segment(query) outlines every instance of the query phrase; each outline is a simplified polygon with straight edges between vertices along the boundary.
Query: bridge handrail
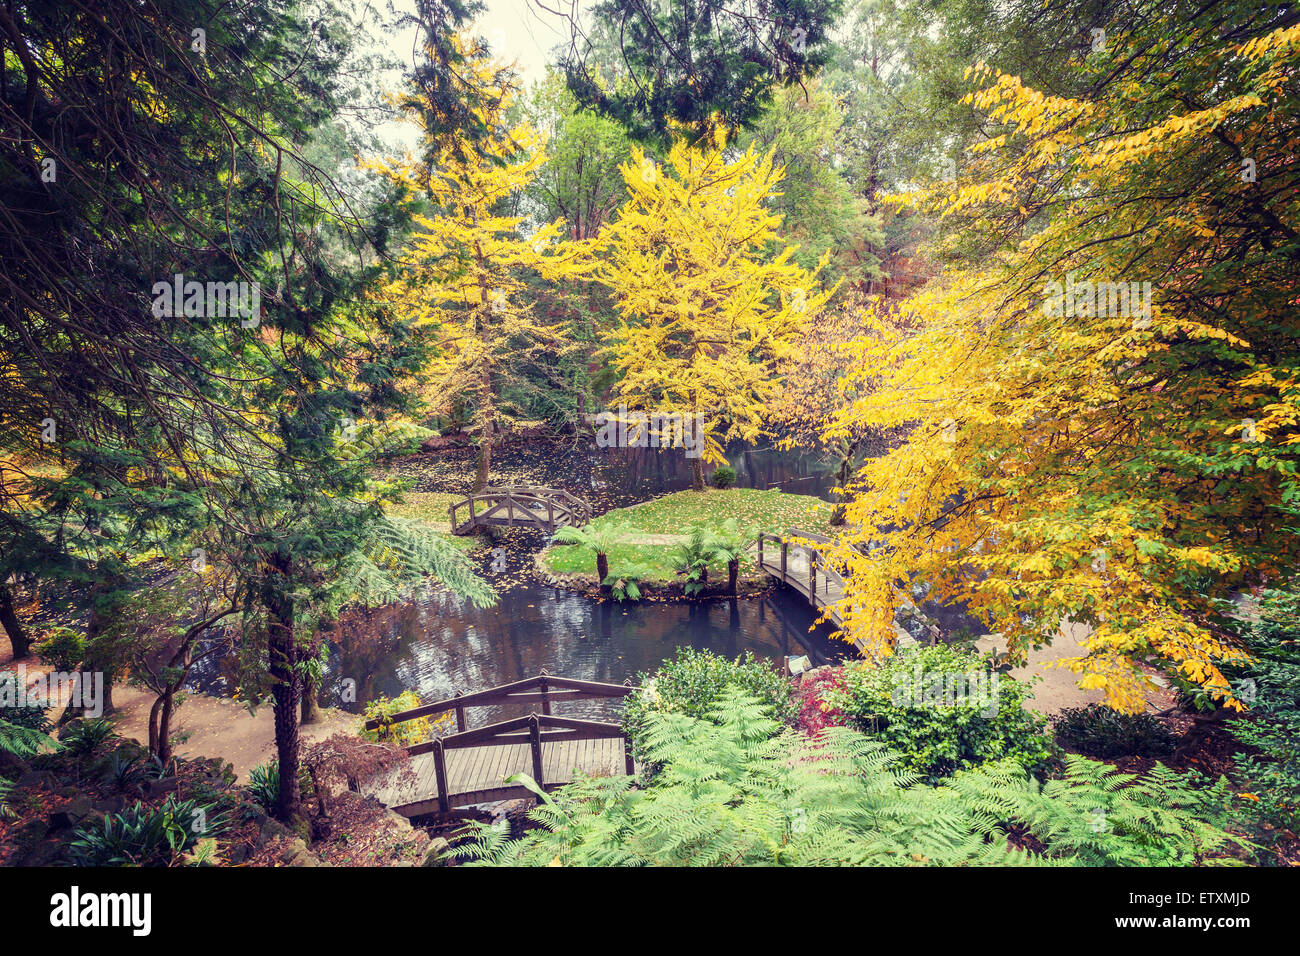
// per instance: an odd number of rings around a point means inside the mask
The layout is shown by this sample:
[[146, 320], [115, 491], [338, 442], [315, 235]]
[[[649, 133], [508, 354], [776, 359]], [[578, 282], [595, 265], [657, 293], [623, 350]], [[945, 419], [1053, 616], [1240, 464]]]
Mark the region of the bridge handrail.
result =
[[[548, 717], [550, 703], [571, 700], [598, 699], [625, 696], [638, 688], [628, 683], [618, 685], [542, 674], [518, 681], [424, 705], [381, 718], [366, 720], [365, 729], [373, 730], [451, 710], [457, 710], [458, 724], [465, 725], [464, 708], [514, 702], [541, 702]], [[534, 693], [520, 693], [535, 689], [539, 689]], [[459, 730], [463, 732], [468, 728], [460, 725]], [[553, 694], [552, 688], [562, 692]]]
[[[775, 541], [781, 545], [782, 551], [780, 578], [787, 583], [793, 583], [786, 571], [786, 562], [785, 553], [791, 547], [807, 552], [810, 557], [810, 566], [813, 572], [810, 581], [810, 587], [815, 593], [817, 588], [816, 570], [821, 569], [823, 579], [832, 577], [842, 584], [845, 576], [831, 564], [826, 563], [824, 555], [814, 544], [833, 544], [835, 540], [825, 535], [793, 527], [784, 534], [769, 532], [760, 532], [757, 541], [756, 556], [759, 567], [773, 567], [764, 560], [763, 544], [765, 540]], [[813, 545], [790, 540], [798, 538], [814, 542]], [[796, 585], [797, 589], [802, 590], [802, 585]]]
[[[446, 751], [487, 746], [529, 745], [531, 754], [532, 777], [538, 787], [554, 789], [557, 783], [546, 784], [543, 743], [618, 738], [623, 740], [624, 770], [629, 776], [635, 774], [635, 764], [627, 734], [619, 724], [550, 715], [549, 708], [552, 700], [622, 697], [637, 689], [629, 682], [619, 685], [552, 676], [544, 674], [467, 695], [463, 695], [366, 722], [366, 729], [373, 729], [455, 708], [459, 732], [406, 747], [406, 753], [412, 757], [432, 752], [439, 812], [450, 812], [456, 794], [450, 793]], [[471, 730], [466, 727], [465, 707], [524, 700], [542, 702], [544, 713], [509, 719]], [[560, 691], [559, 695], [552, 695], [551, 686]]]
[[625, 732], [620, 724], [535, 714], [502, 721], [406, 747], [408, 755], [415, 756], [433, 751], [440, 745], [443, 751], [483, 746], [504, 746], [530, 742], [532, 721], [536, 718], [539, 729], [547, 728], [557, 732], [551, 733], [541, 732], [539, 738], [541, 742], [588, 739], [625, 738]]
[[581, 524], [592, 518], [593, 509], [590, 504], [566, 491], [542, 486], [521, 485], [517, 486], [490, 486], [450, 503], [449, 512], [451, 527], [454, 533], [461, 526], [456, 517], [461, 509], [469, 507], [471, 524], [478, 516], [474, 514], [474, 504], [486, 503], [499, 509], [502, 504], [518, 504], [526, 511], [525, 520], [538, 518], [538, 512], [530, 504], [547, 505], [548, 518], [556, 510], [566, 511]]

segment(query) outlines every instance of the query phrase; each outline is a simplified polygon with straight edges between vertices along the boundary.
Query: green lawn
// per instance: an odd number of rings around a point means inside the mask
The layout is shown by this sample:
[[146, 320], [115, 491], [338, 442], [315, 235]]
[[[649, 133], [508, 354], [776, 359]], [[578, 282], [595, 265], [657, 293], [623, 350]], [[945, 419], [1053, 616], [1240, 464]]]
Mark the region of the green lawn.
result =
[[784, 531], [793, 526], [824, 533], [827, 529], [833, 506], [814, 497], [769, 490], [733, 488], [708, 490], [704, 492], [685, 491], [672, 494], [638, 505], [610, 512], [609, 517], [628, 527], [651, 533], [685, 534], [694, 523], [714, 526], [734, 516], [742, 527], [754, 525], [765, 531]]
[[417, 521], [443, 534], [453, 543], [467, 551], [475, 549], [482, 543], [476, 535], [455, 536], [450, 533], [449, 505], [465, 496], [450, 493], [405, 491], [400, 502], [391, 503], [384, 509], [389, 516]]
[[[625, 527], [630, 538], [641, 532], [647, 535], [686, 535], [694, 524], [715, 527], [728, 518], [735, 517], [742, 528], [753, 527], [768, 531], [784, 531], [791, 527], [814, 531], [827, 531], [832, 507], [819, 499], [772, 490], [744, 489], [726, 489], [703, 492], [681, 492], [628, 508], [613, 510], [604, 517]], [[650, 581], [678, 581], [673, 555], [674, 545], [670, 543], [638, 543], [630, 541], [614, 545], [608, 553], [611, 574], [619, 574], [625, 569], [638, 564], [650, 572], [643, 579]], [[595, 554], [589, 547], [576, 545], [556, 545], [544, 554], [544, 563], [555, 573], [595, 575]], [[725, 561], [710, 567], [710, 582], [725, 581], [726, 571]], [[741, 563], [741, 578], [758, 575], [753, 563], [747, 556]]]

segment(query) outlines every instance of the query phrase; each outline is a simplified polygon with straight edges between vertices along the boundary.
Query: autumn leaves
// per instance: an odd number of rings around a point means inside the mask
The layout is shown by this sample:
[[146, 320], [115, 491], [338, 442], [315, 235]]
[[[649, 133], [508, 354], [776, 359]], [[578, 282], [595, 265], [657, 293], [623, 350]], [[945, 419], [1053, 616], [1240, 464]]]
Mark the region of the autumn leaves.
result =
[[[381, 292], [390, 304], [436, 328], [438, 353], [422, 374], [423, 393], [437, 411], [451, 412], [456, 404], [468, 405], [479, 446], [479, 485], [489, 482], [492, 443], [503, 431], [532, 424], [517, 396], [527, 393], [527, 372], [572, 352], [577, 346], [566, 327], [536, 318], [523, 272], [532, 271], [551, 283], [594, 282], [608, 290], [617, 302], [620, 320], [600, 332], [620, 404], [655, 419], [702, 422], [701, 451], [691, 456], [698, 488], [704, 488], [703, 464], [722, 462], [725, 442], [758, 437], [777, 381], [776, 371], [801, 328], [835, 291], [818, 287], [817, 275], [794, 264], [792, 247], [771, 255], [781, 218], [764, 207], [782, 177], [769, 158], [750, 150], [736, 158], [724, 158], [722, 140], [694, 145], [679, 140], [661, 166], [638, 149], [620, 169], [628, 197], [612, 223], [588, 240], [562, 240], [563, 222], [552, 222], [525, 237], [522, 216], [502, 214], [502, 208], [545, 164], [544, 136], [527, 124], [506, 123], [513, 92], [506, 88], [482, 116], [491, 133], [480, 153], [465, 144], [441, 152], [431, 168], [408, 161], [382, 167], [387, 176], [428, 197], [433, 212], [415, 217], [419, 230], [406, 264]], [[485, 81], [494, 72], [487, 62], [475, 63]]]
[[[860, 470], [839, 559], [851, 572], [845, 600], [846, 626], [889, 651], [887, 625], [898, 590], [915, 576], [928, 581], [941, 598], [964, 601], [1017, 651], [1052, 641], [1064, 619], [1091, 625], [1081, 656], [1067, 662], [1083, 686], [1100, 689], [1116, 708], [1140, 709], [1154, 667], [1189, 693], [1236, 700], [1223, 666], [1244, 656], [1216, 624], [1219, 601], [1294, 568], [1298, 401], [1294, 274], [1283, 263], [1295, 251], [1296, 168], [1282, 141], [1294, 143], [1295, 123], [1274, 80], [1300, 61], [1294, 28], [1240, 47], [1220, 40], [1209, 20], [1193, 25], [1153, 22], [1110, 38], [1115, 57], [1079, 68], [1097, 72], [1093, 94], [1074, 99], [1028, 88], [1020, 79], [984, 69], [973, 78], [985, 84], [969, 101], [989, 117], [990, 136], [974, 148], [961, 180], [905, 200], [944, 219], [972, 253], [924, 292], [866, 322], [874, 333], [859, 345], [847, 384], [856, 396], [832, 424], [832, 432], [911, 426], [909, 441]], [[1258, 180], [1247, 185], [1240, 175], [1243, 155], [1254, 158]], [[1243, 421], [1270, 421], [1243, 441]], [[866, 554], [873, 538], [887, 545]]]

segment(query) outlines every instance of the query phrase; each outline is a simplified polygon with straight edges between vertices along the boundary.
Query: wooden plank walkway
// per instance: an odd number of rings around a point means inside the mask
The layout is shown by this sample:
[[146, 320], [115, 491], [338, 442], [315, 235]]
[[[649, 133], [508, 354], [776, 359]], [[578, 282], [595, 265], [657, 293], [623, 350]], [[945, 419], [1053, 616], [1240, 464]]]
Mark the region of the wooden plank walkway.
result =
[[[458, 732], [406, 747], [411, 759], [406, 766], [370, 780], [363, 788], [387, 806], [407, 816], [451, 812], [453, 808], [493, 801], [536, 796], [523, 786], [505, 782], [513, 774], [526, 773], [547, 792], [572, 781], [578, 772], [594, 775], [634, 774], [636, 770], [620, 724], [551, 715], [552, 705], [571, 700], [620, 699], [636, 689], [629, 683], [619, 685], [551, 676], [544, 671], [539, 676], [413, 708], [366, 724], [367, 730], [391, 731], [392, 725], [454, 711]], [[542, 710], [470, 730], [466, 713], [470, 707], [539, 704]]]
[[[533, 774], [531, 747], [527, 743], [448, 750], [446, 754], [448, 800], [453, 807], [535, 796], [528, 789], [516, 784], [506, 784], [505, 779], [517, 773]], [[599, 777], [625, 774], [624, 741], [619, 737], [542, 743], [545, 789], [549, 791], [572, 781], [578, 771]], [[386, 781], [369, 791], [386, 806], [408, 817], [438, 812], [440, 791], [436, 778], [434, 754], [426, 753], [411, 758], [411, 765], [398, 783]]]
[[[830, 543], [831, 538], [792, 527], [785, 536], [765, 533], [758, 535], [756, 564], [760, 569], [803, 595], [815, 609], [825, 611], [827, 619], [838, 628], [843, 628], [843, 617], [836, 606], [844, 594], [843, 578], [839, 571], [826, 563], [818, 550], [807, 544], [792, 543], [794, 539], [819, 543]], [[860, 651], [867, 652], [867, 644], [859, 638], [853, 638], [851, 642]]]

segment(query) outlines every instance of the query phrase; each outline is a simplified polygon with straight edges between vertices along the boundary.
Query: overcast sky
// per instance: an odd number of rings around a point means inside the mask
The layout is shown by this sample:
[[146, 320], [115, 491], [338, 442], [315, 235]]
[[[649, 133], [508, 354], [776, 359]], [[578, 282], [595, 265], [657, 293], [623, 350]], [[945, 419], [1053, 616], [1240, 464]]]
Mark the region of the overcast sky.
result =
[[[553, 48], [558, 44], [567, 44], [569, 37], [568, 21], [544, 10], [538, 3], [543, 3], [551, 9], [569, 9], [569, 0], [485, 0], [486, 12], [469, 27], [469, 32], [484, 37], [495, 55], [514, 64], [525, 88], [543, 77]], [[396, 122], [382, 125], [378, 131], [384, 139], [399, 147], [411, 148], [419, 141], [416, 130], [407, 124]], [[416, 32], [413, 27], [386, 36], [395, 58], [407, 68], [411, 66], [412, 48]], [[398, 11], [414, 11], [414, 0], [392, 0]], [[385, 79], [386, 85], [396, 87], [400, 82], [400, 76]], [[359, 4], [375, 0], [354, 0]]]
[[[514, 62], [526, 86], [541, 78], [553, 47], [570, 39], [567, 21], [548, 12], [536, 2], [528, 0], [485, 0], [486, 12], [470, 26], [468, 31], [486, 38], [496, 56]], [[394, 52], [403, 63], [409, 65], [414, 30], [410, 29], [393, 36], [392, 44]], [[551, 9], [567, 9], [569, 0], [539, 0]], [[415, 9], [413, 0], [393, 0], [398, 11]]]

